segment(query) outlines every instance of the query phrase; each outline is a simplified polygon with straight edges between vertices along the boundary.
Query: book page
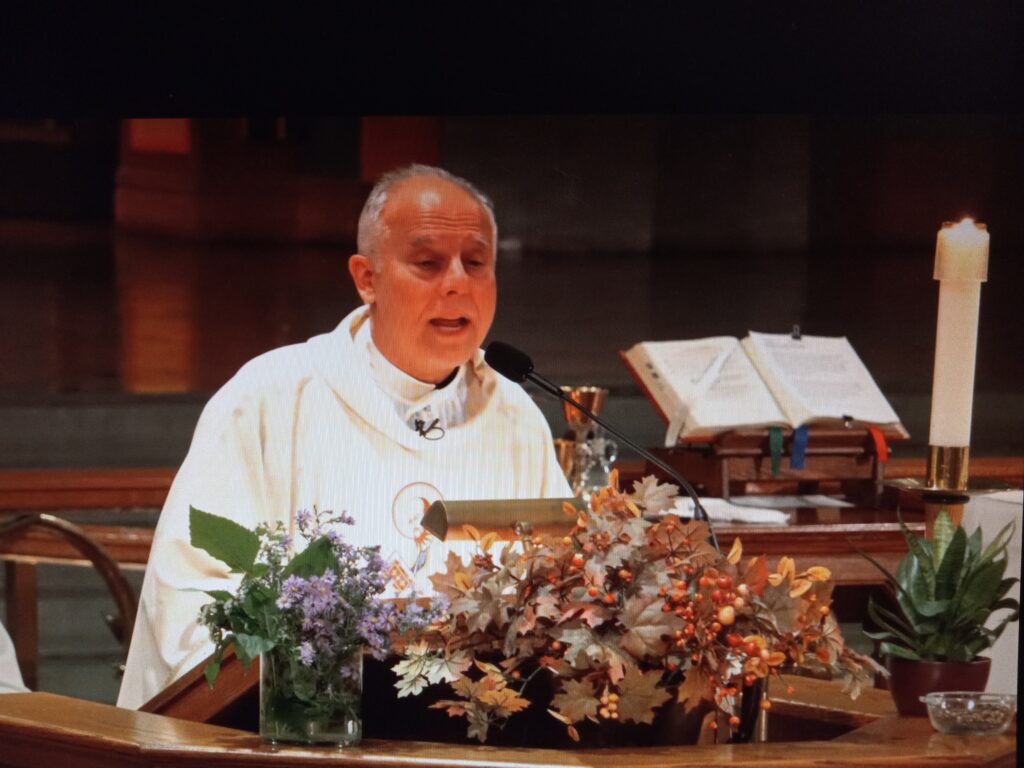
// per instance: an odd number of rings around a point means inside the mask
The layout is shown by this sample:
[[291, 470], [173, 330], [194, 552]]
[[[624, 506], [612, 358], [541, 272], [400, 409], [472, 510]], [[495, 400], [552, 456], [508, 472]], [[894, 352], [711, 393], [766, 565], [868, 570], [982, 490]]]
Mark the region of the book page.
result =
[[669, 382], [674, 388], [689, 395], [698, 394], [706, 390], [716, 377], [719, 370], [731, 351], [738, 346], [738, 340], [733, 337], [711, 337], [703, 339], [672, 341], [644, 342], [643, 346], [657, 369]]
[[702, 395], [696, 400], [682, 436], [707, 431], [713, 432], [739, 427], [751, 427], [789, 424], [787, 419], [742, 346], [737, 343], [717, 371], [715, 378], [706, 383]]
[[841, 419], [848, 415], [855, 420], [878, 424], [896, 424], [900, 420], [845, 337], [804, 336], [796, 340], [787, 334], [765, 334], [752, 331], [743, 344], [757, 368], [794, 426], [799, 426], [813, 419]]
[[647, 388], [668, 422], [665, 445], [669, 447], [676, 444], [678, 437], [686, 425], [695, 402], [716, 379], [730, 352], [738, 348], [739, 341], [732, 337], [711, 337], [697, 340], [642, 342], [623, 353]]

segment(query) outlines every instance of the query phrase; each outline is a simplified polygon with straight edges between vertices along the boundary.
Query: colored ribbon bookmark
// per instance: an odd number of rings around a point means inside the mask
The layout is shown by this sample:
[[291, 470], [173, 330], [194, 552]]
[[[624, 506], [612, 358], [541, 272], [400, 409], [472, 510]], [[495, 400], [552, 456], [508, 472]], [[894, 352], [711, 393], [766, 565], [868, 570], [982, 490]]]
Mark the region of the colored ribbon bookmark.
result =
[[872, 424], [867, 424], [867, 428], [873, 439], [878, 462], [886, 462], [889, 457], [889, 450], [885, 436], [879, 428]]
[[806, 460], [806, 451], [808, 443], [809, 429], [809, 425], [803, 425], [794, 430], [791, 451], [790, 464], [790, 468], [795, 470], [804, 469]]
[[780, 472], [783, 442], [782, 427], [768, 427], [769, 439], [771, 476], [778, 476]]

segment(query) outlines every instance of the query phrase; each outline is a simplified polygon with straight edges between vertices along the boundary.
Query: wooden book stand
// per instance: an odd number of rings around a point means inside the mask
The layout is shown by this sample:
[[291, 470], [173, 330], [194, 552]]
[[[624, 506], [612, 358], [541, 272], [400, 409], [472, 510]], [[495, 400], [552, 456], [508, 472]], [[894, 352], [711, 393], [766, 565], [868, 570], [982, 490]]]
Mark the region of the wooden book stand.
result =
[[[803, 469], [790, 468], [794, 431], [784, 428], [781, 466], [778, 474], [772, 475], [768, 429], [739, 429], [719, 434], [709, 442], [682, 443], [674, 447], [653, 450], [659, 457], [690, 480], [701, 494], [725, 498], [746, 493], [772, 493], [787, 492], [806, 493], [841, 492], [862, 503], [874, 502], [883, 478], [884, 462], [879, 461], [874, 442], [868, 430], [861, 428], [810, 427]], [[905, 432], [885, 432], [886, 440], [906, 439]], [[671, 481], [652, 465], [648, 464], [645, 471]]]

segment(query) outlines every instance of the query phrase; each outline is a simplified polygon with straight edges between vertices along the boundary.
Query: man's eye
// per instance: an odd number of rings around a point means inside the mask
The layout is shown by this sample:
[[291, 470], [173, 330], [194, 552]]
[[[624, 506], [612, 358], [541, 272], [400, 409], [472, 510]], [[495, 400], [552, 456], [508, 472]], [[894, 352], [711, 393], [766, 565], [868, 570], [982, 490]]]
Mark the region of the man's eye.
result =
[[433, 268], [437, 266], [437, 262], [433, 260], [422, 260], [417, 262], [417, 266], [424, 268]]

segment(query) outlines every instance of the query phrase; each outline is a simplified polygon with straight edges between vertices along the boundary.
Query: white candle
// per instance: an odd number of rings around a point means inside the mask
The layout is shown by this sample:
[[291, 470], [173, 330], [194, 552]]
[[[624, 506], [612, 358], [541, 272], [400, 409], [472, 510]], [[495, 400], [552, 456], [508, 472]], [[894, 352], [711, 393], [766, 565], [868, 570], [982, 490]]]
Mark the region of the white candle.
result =
[[984, 225], [965, 219], [955, 225], [946, 223], [938, 233], [934, 277], [940, 282], [929, 444], [933, 446], [969, 447], [970, 438], [981, 283], [987, 280], [989, 236]]

